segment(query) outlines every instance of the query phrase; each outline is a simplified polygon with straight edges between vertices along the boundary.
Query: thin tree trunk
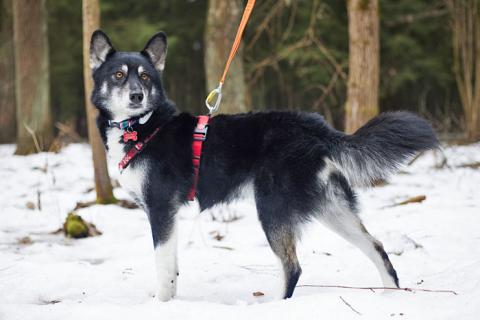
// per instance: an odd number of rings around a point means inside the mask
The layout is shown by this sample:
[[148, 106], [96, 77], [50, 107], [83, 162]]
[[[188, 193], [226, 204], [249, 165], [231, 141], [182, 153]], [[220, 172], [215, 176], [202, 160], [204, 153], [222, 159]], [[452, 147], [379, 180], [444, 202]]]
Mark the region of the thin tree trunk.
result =
[[355, 131], [371, 118], [379, 113], [378, 101], [379, 97], [379, 67], [380, 63], [379, 44], [379, 13], [378, 0], [347, 0], [347, 6], [349, 22], [349, 69], [346, 108], [345, 131], [351, 133]]
[[91, 35], [95, 30], [99, 28], [100, 20], [99, 4], [98, 0], [83, 0], [82, 6], [83, 22], [83, 55], [84, 77], [85, 102], [87, 117], [88, 135], [92, 150], [92, 154], [94, 170], [95, 185], [97, 197], [97, 203], [103, 204], [116, 202], [113, 193], [111, 182], [108, 171], [105, 149], [96, 124], [97, 111], [92, 104], [90, 99], [93, 87], [93, 83], [89, 61], [89, 52]]
[[13, 0], [14, 25], [15, 69], [16, 104], [17, 108], [17, 148], [15, 152], [18, 155], [26, 155], [41, 150], [48, 150], [53, 140], [53, 130], [50, 112], [49, 73], [47, 20], [45, 0]]
[[13, 17], [12, 0], [1, 0], [0, 5], [0, 90], [0, 143], [6, 143], [15, 141], [16, 132], [15, 91], [15, 73], [14, 60], [13, 37]]
[[464, 113], [465, 129], [468, 140], [473, 141], [480, 139], [480, 6], [478, 0], [445, 0], [451, 16], [454, 63], [454, 70], [458, 89]]
[[[243, 10], [241, 3], [243, 2], [236, 0], [209, 0], [207, 14], [206, 28], [204, 37], [205, 47], [205, 70], [207, 81], [207, 93], [217, 87], [234, 40]], [[231, 65], [225, 84], [222, 89], [223, 95], [222, 103], [219, 111], [222, 113], [236, 113], [245, 112], [252, 109], [246, 105], [246, 89], [243, 62], [242, 46], [240, 46], [236, 56]]]

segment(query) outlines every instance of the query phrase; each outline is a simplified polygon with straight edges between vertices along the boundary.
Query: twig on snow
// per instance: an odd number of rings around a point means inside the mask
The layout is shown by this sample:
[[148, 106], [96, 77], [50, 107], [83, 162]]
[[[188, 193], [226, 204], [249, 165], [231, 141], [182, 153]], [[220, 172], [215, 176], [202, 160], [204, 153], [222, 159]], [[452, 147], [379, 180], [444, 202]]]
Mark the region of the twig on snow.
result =
[[229, 250], [231, 251], [235, 249], [234, 248], [227, 246], [212, 245], [212, 248], [220, 249]]
[[480, 169], [480, 161], [478, 161], [476, 162], [464, 164], [463, 164], [455, 167], [460, 168], [467, 168], [476, 169]]
[[407, 199], [403, 201], [384, 207], [385, 208], [389, 208], [404, 205], [412, 203], [420, 203], [427, 199], [425, 195], [419, 195]]
[[341, 296], [338, 297], [343, 301], [343, 303], [346, 305], [353, 311], [357, 314], [361, 316], [362, 314], [354, 308]]
[[353, 286], [335, 285], [320, 285], [304, 284], [302, 285], [297, 285], [297, 287], [307, 287], [330, 288], [350, 289], [365, 290], [369, 290], [373, 292], [375, 292], [375, 290], [391, 290], [411, 292], [414, 293], [418, 291], [424, 292], [441, 293], [450, 293], [454, 295], [458, 295], [458, 293], [452, 290], [436, 290], [432, 289], [414, 288], [410, 288], [406, 287], [402, 288], [390, 287], [357, 287]]

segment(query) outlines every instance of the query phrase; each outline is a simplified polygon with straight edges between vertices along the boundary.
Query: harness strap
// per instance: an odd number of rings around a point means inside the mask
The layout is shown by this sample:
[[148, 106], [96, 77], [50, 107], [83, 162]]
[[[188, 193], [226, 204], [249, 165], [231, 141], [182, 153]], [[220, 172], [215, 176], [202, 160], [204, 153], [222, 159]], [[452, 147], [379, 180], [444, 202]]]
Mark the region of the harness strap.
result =
[[206, 139], [208, 127], [208, 124], [211, 117], [203, 115], [197, 117], [198, 121], [193, 134], [192, 150], [192, 154], [193, 174], [194, 174], [192, 186], [189, 192], [188, 197], [188, 201], [193, 201], [195, 197], [199, 176], [199, 172], [201, 156], [202, 151], [203, 143]]
[[161, 128], [157, 127], [153, 132], [142, 141], [136, 143], [133, 148], [130, 149], [124, 156], [121, 160], [118, 165], [121, 174], [127, 167], [128, 167], [131, 162], [145, 147], [152, 138], [159, 132]]

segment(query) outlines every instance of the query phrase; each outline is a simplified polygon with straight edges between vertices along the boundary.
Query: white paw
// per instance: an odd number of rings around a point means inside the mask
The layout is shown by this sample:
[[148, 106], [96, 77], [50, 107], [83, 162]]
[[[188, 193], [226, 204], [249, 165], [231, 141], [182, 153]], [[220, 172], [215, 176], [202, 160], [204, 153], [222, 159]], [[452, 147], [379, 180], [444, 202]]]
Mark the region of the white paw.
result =
[[175, 288], [172, 286], [167, 286], [167, 288], [161, 288], [158, 290], [157, 297], [160, 301], [165, 302], [171, 300], [176, 294], [176, 288]]
[[159, 289], [157, 295], [157, 297], [160, 301], [165, 302], [170, 300], [175, 297], [177, 289], [177, 277], [175, 276], [168, 281], [161, 281], [163, 282], [159, 284]]
[[170, 301], [173, 297], [168, 293], [164, 291], [159, 291], [157, 295], [157, 299], [161, 302], [166, 302]]

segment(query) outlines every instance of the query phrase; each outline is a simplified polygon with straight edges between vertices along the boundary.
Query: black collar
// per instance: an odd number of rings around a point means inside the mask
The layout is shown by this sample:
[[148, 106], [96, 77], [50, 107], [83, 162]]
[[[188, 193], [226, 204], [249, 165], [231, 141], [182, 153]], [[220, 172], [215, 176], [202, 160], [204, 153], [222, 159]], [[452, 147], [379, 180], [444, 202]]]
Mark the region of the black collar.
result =
[[144, 124], [149, 120], [153, 113], [153, 110], [141, 116], [131, 118], [117, 122], [111, 121], [113, 120], [108, 120], [108, 126], [118, 128], [122, 130], [125, 130], [132, 127], [134, 125], [138, 123], [140, 124]]

